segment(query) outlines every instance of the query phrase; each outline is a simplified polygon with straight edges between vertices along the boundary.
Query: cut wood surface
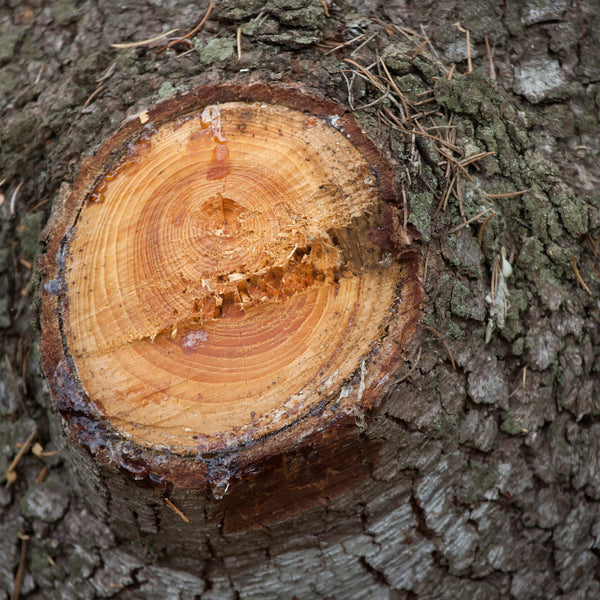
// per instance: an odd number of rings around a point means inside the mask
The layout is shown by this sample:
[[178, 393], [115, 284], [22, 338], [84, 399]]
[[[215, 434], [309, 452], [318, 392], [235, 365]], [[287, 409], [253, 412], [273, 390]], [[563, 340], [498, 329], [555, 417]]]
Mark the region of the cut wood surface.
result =
[[[186, 1], [109, 3], [74, 0], [4, 3], [0, 11], [0, 442], [0, 598], [150, 600], [200, 597], [204, 600], [360, 600], [599, 598], [600, 430], [599, 194], [600, 164], [597, 159], [600, 16], [595, 2], [512, 2], [490, 10], [475, 2], [218, 1], [200, 30], [208, 6]], [[327, 398], [283, 429], [227, 449], [175, 455], [166, 445], [150, 450], [114, 427], [79, 382], [77, 361], [60, 329], [69, 319], [67, 261], [86, 201], [143, 137], [175, 120], [233, 102], [284, 106], [336, 127], [364, 158], [376, 179], [383, 227], [373, 239], [405, 272], [408, 260], [390, 242], [395, 225], [405, 226], [404, 202], [412, 208], [406, 220], [423, 235], [424, 285], [423, 328], [416, 332], [378, 411], [354, 411]], [[38, 371], [38, 340], [27, 307], [42, 294], [43, 359], [52, 398]], [[156, 471], [170, 456], [189, 468], [189, 488], [170, 470]], [[43, 287], [34, 276], [40, 231], [53, 208], [52, 222], [42, 237]], [[122, 50], [109, 47], [152, 39], [165, 34], [159, 42]], [[285, 86], [303, 91], [310, 101], [277, 92]], [[357, 393], [362, 371], [359, 366], [346, 381]], [[400, 282], [401, 308], [409, 302], [410, 284]], [[157, 112], [156, 103], [172, 98], [170, 114]], [[239, 84], [227, 95], [215, 89], [226, 82]], [[365, 405], [372, 365], [365, 360]], [[511, 263], [512, 275], [501, 280], [503, 259]], [[297, 431], [312, 419], [312, 435]], [[364, 141], [361, 126], [381, 153]], [[258, 94], [255, 82], [269, 82]]]
[[188, 111], [152, 120], [145, 113], [83, 168], [78, 184], [56, 210], [48, 258], [46, 266], [46, 368], [60, 408], [71, 409], [77, 404], [67, 395], [78, 396], [97, 419], [123, 438], [150, 450], [166, 450], [187, 455], [242, 446], [294, 426], [319, 412], [321, 425], [343, 413], [355, 415], [377, 403], [390, 383], [417, 322], [420, 297], [418, 262], [403, 259], [397, 238], [400, 210], [383, 198], [378, 182], [379, 165], [369, 163], [370, 154], [356, 147], [344, 130], [349, 119], [334, 113], [316, 115], [280, 104], [251, 101], [228, 101], [197, 106]]

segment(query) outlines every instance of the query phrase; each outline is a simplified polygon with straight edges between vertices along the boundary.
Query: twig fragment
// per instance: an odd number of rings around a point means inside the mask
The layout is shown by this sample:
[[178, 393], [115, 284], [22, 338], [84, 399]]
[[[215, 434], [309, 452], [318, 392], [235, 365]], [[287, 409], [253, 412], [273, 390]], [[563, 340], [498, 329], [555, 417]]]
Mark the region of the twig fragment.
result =
[[238, 64], [241, 60], [242, 54], [241, 42], [242, 34], [242, 28], [241, 26], [237, 28], [236, 33], [237, 54], [237, 58]]
[[321, 5], [322, 3], [325, 13], [326, 17], [330, 18], [331, 15], [330, 15], [327, 4], [326, 4], [325, 0], [321, 0]]
[[37, 441], [32, 448], [32, 454], [39, 458], [50, 457], [58, 455], [60, 452], [59, 450], [49, 451], [44, 451], [42, 445]]

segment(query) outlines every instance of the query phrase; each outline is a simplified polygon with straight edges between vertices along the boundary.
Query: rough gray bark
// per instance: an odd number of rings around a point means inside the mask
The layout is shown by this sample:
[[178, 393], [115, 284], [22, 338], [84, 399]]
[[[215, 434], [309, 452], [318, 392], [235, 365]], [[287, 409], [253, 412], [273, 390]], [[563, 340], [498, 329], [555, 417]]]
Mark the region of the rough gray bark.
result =
[[[378, 136], [377, 106], [356, 111], [366, 130], [398, 161], [416, 160], [429, 186], [411, 198], [413, 223], [423, 234], [422, 252], [428, 264], [426, 322], [444, 337], [454, 360], [433, 332], [424, 328], [406, 371], [415, 366], [378, 413], [361, 425], [360, 436], [379, 444], [379, 455], [365, 465], [368, 476], [353, 490], [335, 498], [323, 498], [310, 510], [250, 532], [227, 532], [224, 521], [210, 517], [223, 506], [214, 500], [196, 508], [175, 491], [171, 498], [194, 520], [196, 536], [186, 535], [185, 524], [155, 495], [116, 473], [99, 470], [85, 454], [67, 448], [56, 456], [25, 455], [16, 468], [17, 481], [0, 489], [0, 600], [12, 593], [21, 549], [18, 533], [29, 535], [21, 593], [28, 598], [393, 598], [597, 598], [600, 592], [599, 349], [597, 241], [600, 226], [597, 163], [600, 99], [597, 50], [600, 19], [594, 2], [525, 1], [504, 7], [475, 1], [421, 3], [418, 8], [399, 2], [329, 3], [330, 19], [319, 1], [220, 2], [189, 53], [143, 48], [115, 51], [108, 44], [148, 38], [174, 26], [188, 31], [206, 9], [183, 2], [155, 3], [39, 2], [4, 4], [0, 9], [0, 180], [9, 177], [2, 187], [0, 272], [3, 373], [0, 379], [0, 477], [34, 427], [46, 452], [64, 444], [62, 431], [49, 428], [27, 309], [32, 293], [29, 265], [37, 253], [36, 240], [49, 208], [62, 180], [71, 181], [81, 153], [90, 152], [128, 116], [180, 89], [247, 74], [280, 81], [302, 80], [340, 103], [350, 102], [341, 63], [361, 41], [326, 56], [318, 44], [378, 33], [351, 58], [368, 67], [379, 50], [407, 96], [440, 72], [424, 55], [408, 60], [417, 47], [399, 34], [389, 35], [371, 17], [425, 31], [433, 40], [443, 62], [458, 61], [457, 72], [466, 72], [465, 34], [451, 25], [457, 21], [470, 30], [475, 68], [488, 70], [484, 35], [493, 46], [497, 81], [493, 86], [478, 72], [435, 83], [436, 109], [452, 114], [458, 142], [468, 155], [484, 151], [497, 152], [468, 168], [474, 183], [463, 182], [462, 208], [467, 219], [490, 207], [496, 212], [478, 240], [479, 226], [449, 233], [462, 221], [458, 199], [450, 197], [447, 210], [433, 218], [439, 196], [437, 155], [424, 139], [416, 144], [389, 128]], [[502, 324], [487, 302], [493, 264], [504, 247], [514, 269], [507, 281], [511, 308]], [[351, 89], [356, 108], [378, 99], [376, 91], [357, 76]], [[160, 538], [165, 523], [181, 528], [179, 538]], [[241, 62], [236, 59], [235, 30], [243, 25]], [[35, 483], [45, 461], [51, 471], [43, 483]], [[573, 258], [591, 294], [577, 284]], [[496, 325], [489, 343], [484, 342], [490, 316]], [[488, 197], [523, 189], [530, 191], [522, 196]]]

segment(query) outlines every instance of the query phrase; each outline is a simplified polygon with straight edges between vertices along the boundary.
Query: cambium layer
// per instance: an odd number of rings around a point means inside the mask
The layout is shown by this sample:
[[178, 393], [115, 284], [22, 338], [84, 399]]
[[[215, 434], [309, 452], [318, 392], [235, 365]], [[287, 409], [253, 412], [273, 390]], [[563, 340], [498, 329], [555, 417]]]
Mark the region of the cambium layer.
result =
[[[77, 435], [88, 447], [96, 434], [124, 441], [150, 462], [149, 472], [167, 468], [157, 457], [163, 452], [194, 458], [209, 453], [247, 450], [258, 461], [257, 442], [279, 453], [346, 417], [354, 418], [377, 403], [389, 385], [417, 323], [421, 296], [419, 259], [405, 246], [410, 240], [394, 198], [391, 172], [352, 118], [335, 105], [286, 90], [223, 86], [166, 103], [130, 122], [83, 165], [74, 187], [60, 199], [48, 228], [48, 250], [40, 262], [44, 277], [42, 316], [44, 365], [56, 403]], [[113, 455], [101, 443], [106, 461]]]

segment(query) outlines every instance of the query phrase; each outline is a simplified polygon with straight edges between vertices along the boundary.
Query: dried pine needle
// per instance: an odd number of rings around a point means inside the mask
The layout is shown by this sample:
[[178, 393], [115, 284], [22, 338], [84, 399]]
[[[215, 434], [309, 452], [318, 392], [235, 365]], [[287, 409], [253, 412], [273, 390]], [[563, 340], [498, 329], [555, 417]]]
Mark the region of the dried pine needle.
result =
[[471, 164], [488, 156], [490, 156], [496, 154], [496, 152], [494, 151], [490, 151], [488, 152], [484, 152], [470, 156], [460, 161], [461, 166], [465, 166]]
[[385, 92], [384, 86], [378, 81], [374, 77], [369, 70], [352, 59], [346, 58], [343, 61], [359, 69], [359, 70], [380, 92]]
[[180, 30], [176, 28], [166, 32], [145, 40], [142, 40], [137, 42], [121, 43], [111, 44], [111, 47], [119, 49], [126, 49], [148, 45], [150, 45], [167, 37]]
[[36, 426], [30, 435], [22, 446], [17, 454], [11, 463], [5, 474], [8, 483], [13, 483], [16, 479], [16, 468], [21, 459], [24, 455], [29, 449], [34, 439], [37, 434], [37, 428]]
[[449, 234], [454, 233], [476, 221], [480, 218], [485, 215], [494, 209], [489, 208], [482, 211], [473, 217], [464, 222], [459, 225], [448, 231]]
[[35, 480], [37, 484], [41, 484], [46, 478], [49, 472], [49, 469], [47, 465], [44, 465], [42, 469], [38, 475]]
[[238, 27], [236, 31], [237, 56], [237, 61], [240, 62], [242, 57], [241, 39], [242, 35], [242, 28]]
[[497, 194], [485, 194], [488, 198], [493, 199], [498, 199], [511, 197], [518, 196], [522, 195], [530, 191], [529, 189], [524, 189], [526, 190], [515, 191], [517, 192], [512, 192]]
[[165, 502], [170, 509], [181, 518], [184, 522], [189, 523], [190, 521], [186, 515], [168, 498], [164, 498]]
[[199, 31], [206, 22], [208, 18], [211, 13], [214, 6], [212, 0], [211, 1], [204, 16], [198, 25], [189, 32], [179, 38], [170, 41], [166, 48], [170, 48], [175, 45], [190, 39]]
[[402, 103], [406, 116], [409, 125], [412, 129], [412, 122], [410, 112], [404, 95], [397, 86], [393, 78], [390, 74], [388, 69], [383, 59], [379, 58], [380, 63], [382, 66], [385, 72], [387, 80], [390, 84], [400, 99]]
[[78, 116], [80, 116], [83, 111], [92, 101], [99, 94], [105, 89], [105, 85], [99, 85], [95, 90], [87, 99], [79, 112]]
[[466, 37], [467, 55], [467, 61], [468, 69], [466, 74], [472, 73], [472, 57], [470, 41], [470, 30], [466, 29], [461, 26], [460, 22], [453, 24], [459, 32], [465, 33]]
[[497, 215], [497, 214], [498, 213], [494, 212], [486, 218], [482, 224], [479, 231], [478, 238], [478, 242], [480, 246], [482, 242], [483, 231], [489, 222], [493, 217]]
[[496, 80], [495, 65], [494, 67], [493, 57], [488, 38], [485, 36], [486, 51], [487, 53], [489, 65], [489, 76], [492, 81]]
[[418, 351], [417, 356], [414, 363], [408, 371], [399, 379], [394, 383], [398, 384], [401, 383], [407, 379], [416, 369], [420, 360], [421, 356], [422, 347], [419, 347]]
[[584, 281], [581, 276], [578, 270], [577, 265], [577, 257], [573, 257], [573, 267], [576, 278], [579, 283], [591, 297], [593, 295], [589, 288]]
[[438, 340], [443, 344], [447, 352], [454, 370], [456, 370], [456, 367], [454, 359], [448, 344], [444, 337], [435, 329], [429, 326], [424, 326], [424, 328], [430, 331], [436, 335]]
[[15, 212], [15, 208], [16, 200], [18, 196], [20, 190], [24, 182], [22, 179], [16, 187], [11, 196], [10, 203], [10, 214], [14, 214]]
[[419, 46], [411, 56], [409, 60], [411, 62], [414, 60], [427, 44], [430, 41], [426, 38]]
[[25, 565], [26, 553], [27, 548], [26, 544], [27, 542], [28, 536], [19, 535], [21, 542], [21, 548], [19, 564], [14, 580], [13, 589], [11, 595], [11, 600], [18, 600], [20, 596], [21, 588], [23, 577]]

